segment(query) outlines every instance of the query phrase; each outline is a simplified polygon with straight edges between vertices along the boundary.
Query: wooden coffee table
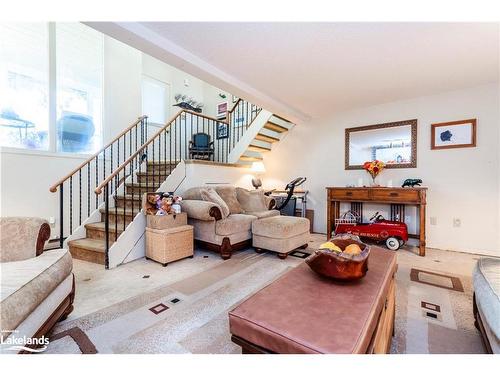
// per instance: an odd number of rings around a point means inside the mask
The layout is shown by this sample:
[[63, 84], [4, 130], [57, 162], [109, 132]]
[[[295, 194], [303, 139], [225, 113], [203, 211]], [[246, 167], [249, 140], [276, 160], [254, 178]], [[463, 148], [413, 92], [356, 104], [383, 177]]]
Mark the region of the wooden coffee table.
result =
[[395, 282], [394, 277], [397, 267], [395, 252], [377, 247], [372, 247], [367, 274], [363, 279], [353, 282], [338, 282], [323, 278], [314, 273], [305, 263], [287, 273], [243, 302], [229, 313], [230, 331], [232, 335], [232, 341], [241, 346], [244, 353], [388, 353], [394, 331], [395, 301]]

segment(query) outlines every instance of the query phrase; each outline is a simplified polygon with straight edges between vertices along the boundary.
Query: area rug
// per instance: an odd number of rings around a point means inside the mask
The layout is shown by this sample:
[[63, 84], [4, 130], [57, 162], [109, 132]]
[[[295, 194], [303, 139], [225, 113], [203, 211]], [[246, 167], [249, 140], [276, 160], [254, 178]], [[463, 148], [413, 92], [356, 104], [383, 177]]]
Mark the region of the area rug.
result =
[[[233, 354], [241, 353], [241, 348], [230, 341], [227, 313], [243, 300], [304, 261], [303, 257], [312, 252], [324, 240], [324, 236], [315, 236], [305, 252], [282, 260], [270, 253], [258, 254], [250, 249], [236, 253], [230, 260], [218, 263], [180, 280], [163, 285], [67, 322], [59, 323], [51, 334], [47, 353], [210, 353]], [[471, 271], [475, 261], [474, 256], [430, 249], [425, 259], [416, 255], [414, 249], [409, 248], [398, 251], [397, 293], [395, 331], [390, 353], [483, 353], [481, 339], [473, 324], [472, 307]], [[196, 256], [204, 257], [203, 251], [198, 250]]]

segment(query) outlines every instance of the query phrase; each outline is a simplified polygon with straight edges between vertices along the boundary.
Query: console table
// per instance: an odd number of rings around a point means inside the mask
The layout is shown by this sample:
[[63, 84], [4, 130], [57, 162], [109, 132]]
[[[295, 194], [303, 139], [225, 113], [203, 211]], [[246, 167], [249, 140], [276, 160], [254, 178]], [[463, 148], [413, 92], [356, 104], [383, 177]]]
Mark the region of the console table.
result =
[[405, 205], [414, 205], [418, 207], [419, 213], [419, 227], [420, 229], [418, 234], [409, 234], [410, 237], [419, 239], [419, 256], [425, 256], [425, 247], [426, 243], [425, 239], [426, 207], [426, 192], [427, 188], [399, 188], [377, 187], [364, 187], [360, 188], [354, 187], [350, 188], [344, 187], [327, 187], [327, 236], [329, 240], [335, 224], [335, 219], [340, 218], [340, 206], [342, 202], [351, 202], [351, 210], [355, 212], [361, 217], [363, 212], [363, 203], [377, 203], [390, 204], [390, 219], [404, 222], [405, 218]]

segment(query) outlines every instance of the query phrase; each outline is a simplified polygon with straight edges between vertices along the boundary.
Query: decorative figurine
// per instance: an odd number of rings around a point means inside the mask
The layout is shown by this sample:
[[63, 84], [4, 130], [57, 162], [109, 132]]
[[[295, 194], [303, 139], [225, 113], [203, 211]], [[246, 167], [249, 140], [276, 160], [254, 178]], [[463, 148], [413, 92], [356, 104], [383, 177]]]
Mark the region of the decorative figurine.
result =
[[422, 180], [420, 179], [406, 179], [402, 185], [403, 188], [407, 186], [412, 188], [415, 186], [421, 186]]

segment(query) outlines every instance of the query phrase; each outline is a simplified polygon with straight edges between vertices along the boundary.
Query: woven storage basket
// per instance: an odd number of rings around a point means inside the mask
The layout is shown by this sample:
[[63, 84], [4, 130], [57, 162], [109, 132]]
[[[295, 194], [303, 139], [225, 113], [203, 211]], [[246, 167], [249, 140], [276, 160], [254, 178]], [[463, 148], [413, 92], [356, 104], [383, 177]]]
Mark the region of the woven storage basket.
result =
[[145, 225], [149, 228], [154, 229], [169, 229], [181, 226], [187, 225], [187, 214], [184, 212], [177, 214], [171, 214], [162, 216], [150, 215], [146, 215], [147, 224]]
[[194, 253], [193, 227], [189, 225], [184, 225], [173, 228], [160, 230], [150, 228], [146, 228], [146, 257], [163, 264], [164, 266], [171, 262], [188, 257], [192, 257]]

